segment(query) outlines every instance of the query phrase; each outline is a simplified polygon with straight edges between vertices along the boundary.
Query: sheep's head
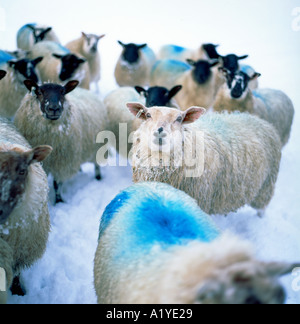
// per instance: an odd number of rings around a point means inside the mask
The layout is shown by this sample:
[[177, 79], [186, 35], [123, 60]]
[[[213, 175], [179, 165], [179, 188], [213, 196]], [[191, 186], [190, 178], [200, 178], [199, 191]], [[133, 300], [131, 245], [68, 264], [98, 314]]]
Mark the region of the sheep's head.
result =
[[265, 263], [253, 260], [237, 263], [222, 269], [217, 270], [212, 274], [210, 278], [206, 280], [199, 290], [195, 302], [203, 304], [283, 304], [285, 301], [285, 292], [279, 281], [279, 277], [290, 273], [294, 268], [299, 267], [299, 265], [282, 263]]
[[65, 108], [64, 106], [65, 100], [65, 95], [72, 91], [78, 86], [79, 82], [75, 80], [74, 81], [70, 81], [64, 86], [59, 85], [50, 83], [48, 84], [44, 84], [41, 86], [37, 85], [34, 81], [30, 80], [26, 80], [24, 83], [28, 90], [31, 92], [33, 91], [37, 98], [39, 102], [41, 111], [42, 111], [44, 117], [49, 120], [54, 121], [60, 119]]
[[204, 60], [198, 60], [197, 62], [190, 59], [186, 61], [193, 67], [192, 74], [194, 81], [199, 84], [204, 84], [208, 81], [212, 74], [211, 69], [213, 67], [220, 63], [219, 62], [218, 60], [214, 60], [211, 62]]
[[248, 55], [240, 56], [240, 57], [234, 54], [228, 54], [230, 55], [220, 57], [221, 65], [221, 66], [229, 71], [229, 76], [231, 76], [233, 78], [235, 74], [239, 69], [239, 61], [248, 58]]
[[73, 54], [61, 55], [57, 54], [53, 54], [53, 58], [54, 57], [61, 60], [61, 69], [59, 75], [59, 77], [61, 81], [65, 81], [71, 78], [81, 65], [86, 62], [86, 60], [78, 57], [77, 56]]
[[210, 59], [219, 59], [220, 55], [218, 53], [216, 49], [219, 45], [215, 45], [210, 43], [206, 44], [203, 44], [202, 46], [205, 51]]
[[87, 34], [83, 32], [82, 33], [82, 38], [84, 39], [83, 48], [83, 52], [87, 55], [95, 55], [97, 52], [98, 48], [98, 44], [99, 40], [106, 36], [104, 35], [99, 36], [92, 34]]
[[254, 73], [251, 77], [247, 74], [241, 71], [236, 72], [233, 77], [231, 73], [228, 69], [224, 68], [219, 68], [219, 69], [224, 75], [226, 79], [228, 88], [229, 89], [231, 98], [236, 99], [240, 99], [244, 97], [247, 93], [249, 82], [252, 81], [256, 80], [257, 78], [261, 76], [261, 74], [259, 73]]
[[51, 153], [52, 149], [50, 146], [40, 146], [24, 153], [21, 149], [16, 149], [8, 151], [0, 151], [0, 224], [3, 224], [7, 219], [20, 200], [26, 189], [26, 182], [29, 171], [29, 166], [34, 163], [41, 162]]
[[181, 149], [183, 139], [182, 134], [184, 125], [193, 123], [202, 115], [207, 111], [203, 108], [197, 107], [192, 107], [183, 112], [176, 109], [165, 107], [159, 107], [147, 108], [139, 103], [128, 103], [127, 106], [132, 114], [144, 121], [139, 130], [141, 135], [140, 141], [145, 145], [153, 152], [163, 152], [166, 154], [171, 153], [177, 145]]
[[39, 57], [33, 60], [25, 59], [18, 60], [16, 62], [15, 60], [7, 62], [7, 63], [10, 67], [14, 69], [18, 78], [21, 83], [26, 79], [30, 79], [36, 82], [39, 82], [39, 79], [35, 69], [38, 63], [39, 64], [43, 59], [43, 57]]
[[52, 32], [52, 27], [38, 28], [33, 25], [27, 25], [28, 28], [32, 30], [35, 43], [38, 43], [44, 41], [47, 35], [51, 30]]
[[4, 78], [6, 76], [7, 72], [2, 70], [0, 70], [0, 80]]
[[163, 87], [151, 87], [147, 90], [139, 86], [135, 87], [136, 91], [140, 94], [145, 96], [146, 100], [146, 107], [163, 106], [170, 106], [171, 104], [170, 102], [172, 98], [174, 98], [177, 94], [182, 88], [183, 87], [179, 85], [169, 90]]
[[128, 44], [125, 44], [120, 41], [117, 42], [123, 47], [122, 58], [124, 58], [122, 59], [130, 64], [134, 64], [139, 62], [138, 61], [140, 57], [140, 50], [146, 47], [147, 45], [148, 44], [137, 45], [132, 43]]

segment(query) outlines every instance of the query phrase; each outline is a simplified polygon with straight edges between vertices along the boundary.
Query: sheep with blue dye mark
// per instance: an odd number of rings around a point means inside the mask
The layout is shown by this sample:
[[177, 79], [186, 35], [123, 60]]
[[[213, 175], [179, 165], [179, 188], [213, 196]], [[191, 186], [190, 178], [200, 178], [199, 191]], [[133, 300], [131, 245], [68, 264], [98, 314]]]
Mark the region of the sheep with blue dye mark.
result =
[[211, 61], [203, 60], [199, 60], [196, 62], [192, 60], [188, 60], [188, 64], [180, 61], [172, 60], [163, 60], [157, 62], [154, 66], [151, 73], [151, 85], [157, 85], [171, 88], [177, 84], [183, 85], [182, 91], [175, 97], [180, 107], [187, 107], [195, 105], [201, 106], [209, 109], [212, 106], [218, 91], [225, 81], [223, 77], [216, 67], [220, 62], [217, 60]]
[[133, 182], [153, 181], [164, 182], [184, 191], [197, 200], [201, 208], [208, 214], [225, 214], [236, 211], [241, 207], [248, 204], [262, 214], [263, 210], [267, 207], [273, 196], [280, 165], [281, 155], [281, 143], [275, 128], [267, 122], [255, 116], [240, 113], [230, 114], [207, 114], [200, 118], [205, 112], [205, 108], [192, 107], [183, 112], [175, 109], [164, 107], [154, 107], [149, 109], [138, 103], [130, 103], [126, 105], [132, 114], [139, 117], [143, 122], [139, 129], [134, 133], [132, 164], [133, 165]]
[[289, 139], [294, 116], [294, 109], [293, 104], [289, 97], [284, 93], [282, 91], [270, 89], [260, 89], [253, 91], [249, 88], [249, 83], [256, 80], [261, 74], [256, 73], [251, 77], [247, 74], [241, 71], [236, 73], [233, 78], [227, 69], [223, 69], [227, 82], [220, 90], [217, 96], [214, 106], [214, 111], [221, 112], [221, 111], [236, 112], [234, 111], [246, 112], [253, 114], [271, 123], [277, 131], [281, 140], [282, 146], [286, 145]]
[[150, 73], [152, 68], [156, 61], [156, 57], [152, 49], [145, 44], [139, 45], [131, 43], [129, 44], [125, 44], [120, 41], [119, 42], [123, 49], [121, 54], [118, 60], [115, 70], [115, 79], [119, 86], [129, 86], [133, 87], [138, 85], [141, 86], [148, 86], [150, 82]]
[[61, 194], [61, 187], [64, 181], [68, 180], [78, 173], [82, 164], [88, 162], [95, 163], [96, 179], [101, 180], [100, 166], [96, 163], [96, 153], [99, 148], [96, 144], [96, 136], [100, 131], [109, 130], [106, 108], [97, 95], [87, 90], [79, 88], [73, 91], [78, 85], [79, 81], [70, 81], [64, 86], [56, 84], [44, 84], [41, 86], [30, 80], [26, 80], [25, 85], [30, 92], [24, 99], [15, 117], [14, 123], [20, 131], [33, 147], [44, 143], [53, 147], [53, 152], [44, 164], [45, 171], [52, 174], [54, 179], [54, 186], [56, 193], [56, 203], [63, 201]]
[[20, 105], [22, 100], [26, 94], [27, 91], [23, 81], [29, 78], [37, 82], [39, 81], [39, 74], [37, 70], [36, 71], [37, 67], [43, 59], [43, 57], [37, 57], [36, 59], [32, 60], [25, 58], [21, 59], [17, 59], [11, 55], [4, 51], [0, 51], [0, 70], [3, 70], [7, 72], [6, 77], [1, 81], [0, 88], [0, 116], [7, 118], [13, 118]]
[[276, 262], [269, 263], [259, 261], [255, 256], [253, 247], [247, 242], [229, 233], [221, 233], [209, 216], [204, 213], [193, 199], [183, 192], [165, 184], [148, 182], [135, 185], [121, 192], [106, 208], [101, 219], [99, 238], [94, 264], [94, 284], [99, 304], [281, 304], [285, 302], [285, 292], [279, 280], [280, 276], [290, 273], [298, 265]]
[[43, 56], [44, 58], [43, 62], [38, 66], [38, 69], [42, 82], [47, 82], [60, 83], [65, 82], [73, 80], [78, 80], [80, 83], [80, 87], [86, 89], [90, 89], [90, 77], [88, 64], [87, 64], [85, 59], [78, 56], [70, 52], [70, 50], [57, 43], [48, 41], [44, 41], [34, 45], [28, 55], [29, 58], [34, 59], [39, 56]]
[[98, 82], [100, 81], [101, 73], [100, 75], [101, 66], [100, 55], [98, 49], [98, 42], [106, 35], [100, 35], [100, 36], [92, 34], [87, 34], [82, 31], [82, 36], [74, 41], [69, 42], [66, 46], [71, 52], [77, 54], [86, 59], [89, 67], [90, 82], [96, 84], [96, 88], [98, 89]]
[[[128, 143], [127, 140], [130, 134], [138, 129], [141, 123], [140, 120], [135, 118], [128, 110], [125, 103], [132, 102], [140, 102], [148, 107], [157, 106], [167, 106], [180, 109], [179, 108], [174, 98], [177, 93], [181, 90], [182, 86], [176, 86], [169, 90], [163, 87], [149, 87], [147, 90], [137, 85], [137, 87], [121, 87], [108, 94], [104, 100], [107, 111], [110, 127], [110, 129], [116, 137], [116, 150], [122, 155], [128, 155], [133, 143]], [[126, 133], [121, 135], [121, 139], [126, 139], [126, 147], [120, 143], [120, 124], [127, 124], [127, 129]]]
[[26, 51], [30, 51], [34, 45], [34, 44], [45, 41], [52, 41], [58, 43], [60, 43], [58, 38], [54, 31], [53, 31], [52, 27], [41, 25], [39, 25], [35, 23], [31, 24], [27, 24], [20, 28], [17, 35], [17, 44], [18, 48], [23, 50]]
[[163, 60], [168, 59], [177, 60], [181, 61], [186, 62], [187, 59], [191, 59], [195, 61], [202, 59], [205, 60], [214, 59], [218, 59], [220, 56], [217, 51], [216, 48], [219, 46], [209, 43], [205, 44], [202, 44], [199, 49], [195, 50], [190, 49], [183, 47], [175, 45], [164, 45], [160, 50], [157, 56], [159, 60]]
[[12, 294], [24, 294], [19, 279], [19, 275], [22, 270], [33, 265], [43, 254], [46, 248], [50, 227], [50, 220], [48, 206], [48, 193], [49, 189], [48, 184], [47, 177], [40, 163], [51, 153], [52, 148], [48, 146], [39, 146], [32, 149], [28, 143], [8, 120], [0, 118], [0, 268], [5, 269], [6, 285], [6, 292], [0, 293], [0, 303], [6, 301], [7, 291], [12, 286]]

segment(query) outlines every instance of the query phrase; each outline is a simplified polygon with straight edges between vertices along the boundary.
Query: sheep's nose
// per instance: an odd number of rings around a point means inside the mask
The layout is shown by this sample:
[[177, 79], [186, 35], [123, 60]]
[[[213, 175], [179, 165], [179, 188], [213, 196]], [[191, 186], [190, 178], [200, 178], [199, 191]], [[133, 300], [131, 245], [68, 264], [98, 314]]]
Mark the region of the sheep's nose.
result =
[[164, 130], [163, 126], [162, 128], [161, 126], [158, 130], [158, 133], [161, 134]]

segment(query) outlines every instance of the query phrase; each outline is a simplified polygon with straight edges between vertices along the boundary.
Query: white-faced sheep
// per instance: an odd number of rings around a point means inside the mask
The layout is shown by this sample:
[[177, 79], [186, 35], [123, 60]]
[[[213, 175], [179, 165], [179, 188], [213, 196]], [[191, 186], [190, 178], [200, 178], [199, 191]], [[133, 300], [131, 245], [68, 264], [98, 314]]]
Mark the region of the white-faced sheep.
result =
[[266, 208], [273, 196], [281, 159], [281, 142], [274, 127], [265, 121], [249, 114], [208, 114], [200, 118], [205, 112], [205, 108], [192, 107], [184, 112], [175, 109], [163, 107], [154, 107], [149, 109], [138, 103], [128, 103], [128, 108], [135, 115], [139, 115], [144, 122], [137, 131], [134, 136], [132, 163], [134, 182], [153, 181], [164, 182], [184, 191], [197, 200], [201, 208], [208, 214], [225, 214], [235, 211], [248, 203], [260, 213]]
[[101, 219], [98, 247], [96, 252], [94, 264], [94, 284], [99, 304], [283, 304], [285, 300], [285, 292], [279, 280], [280, 276], [290, 273], [298, 265], [278, 262], [261, 262], [255, 256], [254, 250], [250, 243], [229, 233], [221, 233], [211, 218], [200, 209], [195, 200], [183, 192], [165, 184], [148, 182], [135, 185], [121, 192], [107, 207]]
[[205, 44], [202, 44], [199, 49], [195, 50], [193, 50], [183, 47], [175, 45], [164, 45], [160, 50], [158, 54], [158, 59], [161, 60], [169, 59], [173, 60], [177, 60], [181, 61], [186, 62], [187, 59], [191, 59], [195, 61], [202, 59], [205, 60], [214, 59], [218, 59], [220, 56], [217, 51], [216, 48], [220, 45], [216, 45], [209, 43]]
[[212, 68], [219, 64], [218, 60], [211, 61], [201, 60], [196, 62], [192, 60], [188, 60], [189, 65], [181, 61], [171, 60], [163, 60], [157, 62], [154, 66], [151, 73], [151, 85], [157, 85], [171, 88], [177, 84], [183, 85], [183, 89], [179, 92], [175, 98], [177, 101], [180, 107], [188, 107], [194, 105], [202, 106], [209, 109], [213, 104], [216, 95], [221, 86], [225, 82], [223, 77], [217, 68]]
[[222, 69], [227, 79], [227, 83], [221, 88], [217, 96], [214, 106], [214, 111], [220, 112], [225, 111], [232, 112], [236, 111], [245, 112], [256, 115], [272, 124], [278, 132], [280, 138], [283, 146], [289, 141], [294, 114], [294, 109], [293, 104], [289, 97], [281, 91], [270, 89], [260, 89], [253, 91], [249, 88], [249, 82], [252, 80], [256, 80], [260, 75], [259, 73], [255, 73], [251, 79], [245, 72], [236, 72], [233, 78], [227, 69]]
[[17, 44], [18, 48], [23, 50], [26, 51], [30, 51], [34, 45], [35, 44], [44, 41], [52, 41], [58, 43], [59, 43], [59, 39], [55, 33], [52, 29], [52, 27], [39, 25], [35, 24], [27, 24], [20, 28], [18, 32], [17, 37]]
[[[6, 283], [6, 291], [11, 287], [13, 294], [24, 294], [24, 292], [19, 284], [19, 277], [20, 271], [34, 264], [44, 253], [50, 229], [50, 221], [48, 207], [48, 193], [49, 189], [48, 184], [47, 177], [39, 162], [43, 161], [52, 151], [51, 147], [47, 146], [41, 146], [31, 149], [28, 143], [18, 132], [13, 125], [6, 120], [0, 118], [0, 233], [0, 268], [5, 269]], [[3, 292], [0, 296], [0, 302], [5, 302], [7, 294]]]
[[153, 66], [156, 60], [154, 52], [146, 44], [138, 45], [132, 43], [128, 44], [124, 44], [119, 41], [119, 43], [123, 48], [122, 53], [117, 63], [115, 70], [115, 75], [116, 81], [119, 86], [131, 86], [133, 87], [139, 85], [144, 87], [149, 85], [150, 81], [150, 73]]
[[98, 82], [100, 81], [101, 75], [100, 73], [101, 67], [100, 55], [98, 49], [98, 44], [99, 40], [103, 38], [105, 35], [98, 36], [93, 34], [82, 33], [81, 37], [75, 40], [68, 43], [65, 47], [69, 49], [73, 53], [77, 54], [86, 59], [89, 67], [90, 81], [91, 83], [95, 83], [98, 90]]
[[[170, 90], [163, 87], [153, 87], [146, 89], [139, 86], [134, 88], [130, 87], [121, 87], [108, 94], [104, 100], [104, 103], [106, 107], [111, 131], [115, 134], [116, 140], [116, 150], [122, 155], [127, 157], [133, 143], [128, 143], [131, 133], [135, 131], [139, 128], [141, 121], [133, 116], [126, 107], [126, 103], [131, 102], [140, 102], [148, 107], [157, 106], [165, 106], [177, 108], [179, 109], [177, 104], [173, 97], [181, 90], [182, 86], [176, 86]], [[120, 134], [120, 124], [127, 124], [127, 130], [124, 134]]]
[[6, 77], [1, 81], [0, 90], [0, 116], [8, 118], [12, 118], [15, 114], [20, 105], [22, 100], [26, 94], [27, 90], [23, 82], [27, 79], [31, 79], [38, 82], [39, 78], [39, 75], [36, 70], [37, 66], [43, 59], [43, 57], [39, 57], [33, 60], [27, 59], [20, 59], [18, 60], [0, 50], [0, 70], [3, 70], [7, 72]]
[[88, 64], [87, 64], [85, 59], [78, 56], [72, 53], [68, 49], [57, 43], [48, 41], [45, 41], [34, 45], [28, 55], [32, 60], [40, 56], [44, 57], [43, 62], [38, 66], [38, 70], [40, 74], [41, 80], [43, 82], [47, 82], [60, 83], [75, 79], [80, 82], [80, 87], [86, 89], [90, 89], [90, 77]]
[[26, 80], [25, 84], [28, 90], [33, 93], [27, 95], [24, 99], [15, 117], [15, 124], [20, 131], [33, 147], [42, 143], [53, 147], [53, 152], [44, 164], [45, 171], [52, 174], [54, 179], [54, 186], [56, 193], [56, 202], [62, 202], [61, 191], [61, 184], [79, 172], [81, 164], [88, 162], [95, 163], [96, 176], [97, 180], [101, 180], [100, 168], [96, 161], [97, 146], [96, 143], [96, 137], [99, 132], [108, 129], [107, 114], [104, 105], [97, 95], [87, 90], [81, 89], [77, 89], [73, 91], [78, 85], [78, 81], [70, 81], [64, 86], [53, 84], [45, 84], [38, 86], [34, 81]]

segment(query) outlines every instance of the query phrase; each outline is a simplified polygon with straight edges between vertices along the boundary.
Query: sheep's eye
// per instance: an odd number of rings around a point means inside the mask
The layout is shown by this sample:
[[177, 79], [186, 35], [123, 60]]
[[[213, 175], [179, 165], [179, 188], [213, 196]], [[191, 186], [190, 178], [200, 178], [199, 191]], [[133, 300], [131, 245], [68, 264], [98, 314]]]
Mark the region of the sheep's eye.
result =
[[177, 122], [181, 123], [183, 120], [182, 116], [180, 116], [176, 119], [176, 123]]
[[146, 116], [146, 118], [151, 118], [151, 114], [149, 113], [147, 113]]
[[25, 176], [26, 171], [24, 170], [20, 170], [19, 173], [19, 175], [23, 176], [24, 174]]

